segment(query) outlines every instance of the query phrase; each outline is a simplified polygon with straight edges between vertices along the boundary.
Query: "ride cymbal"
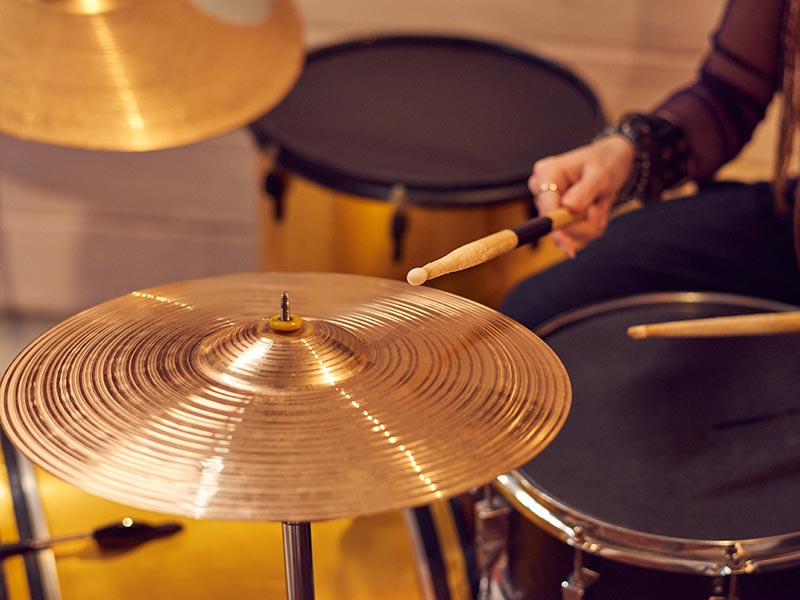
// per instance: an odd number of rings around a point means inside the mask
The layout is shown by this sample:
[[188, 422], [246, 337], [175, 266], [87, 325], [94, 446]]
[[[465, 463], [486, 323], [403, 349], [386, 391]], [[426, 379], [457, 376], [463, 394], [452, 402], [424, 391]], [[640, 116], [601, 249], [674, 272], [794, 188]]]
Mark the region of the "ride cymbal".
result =
[[[253, 273], [186, 281], [131, 293], [82, 312], [37, 338], [14, 360], [0, 383], [3, 427], [16, 446], [34, 462], [68, 482], [104, 498], [158, 512], [200, 518], [249, 520], [308, 521], [369, 514], [424, 504], [477, 487], [526, 462], [546, 446], [562, 426], [570, 405], [570, 383], [560, 360], [537, 336], [507, 317], [474, 302], [431, 288], [413, 288], [401, 282], [352, 275]], [[268, 324], [285, 290], [302, 322], [296, 331], [275, 331]]]
[[96, 150], [145, 151], [183, 145], [232, 130], [264, 114], [284, 97], [299, 76], [304, 56], [299, 17], [289, 0], [223, 0], [0, 0], [0, 80], [3, 86], [0, 107], [0, 131], [27, 140]]

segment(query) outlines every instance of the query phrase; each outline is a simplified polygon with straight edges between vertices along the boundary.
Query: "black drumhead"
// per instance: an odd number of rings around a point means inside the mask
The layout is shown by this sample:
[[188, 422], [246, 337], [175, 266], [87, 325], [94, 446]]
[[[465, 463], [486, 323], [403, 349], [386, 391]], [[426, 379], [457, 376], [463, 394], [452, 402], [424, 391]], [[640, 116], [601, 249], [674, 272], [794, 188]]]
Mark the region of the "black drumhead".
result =
[[587, 143], [605, 123], [596, 98], [587, 86], [565, 68], [532, 55], [494, 44], [458, 38], [403, 36], [363, 40], [325, 48], [311, 54], [296, 87], [279, 106], [251, 126], [261, 143], [273, 142], [281, 148], [280, 163], [313, 180], [349, 192], [381, 198], [388, 197], [393, 184], [400, 183], [407, 187], [410, 201], [438, 203], [454, 202], [453, 193], [461, 192], [458, 202], [486, 202], [516, 199], [526, 194], [526, 182], [534, 160]]
[[564, 427], [552, 444], [520, 471], [533, 486], [578, 511], [610, 524], [645, 533], [698, 540], [742, 540], [800, 532], [799, 496], [800, 492], [800, 334], [704, 339], [628, 339], [626, 329], [633, 324], [768, 311], [768, 307], [742, 306], [743, 299], [717, 297], [714, 301], [641, 304], [606, 310], [557, 328], [543, 337], [565, 364], [573, 386], [573, 407]]

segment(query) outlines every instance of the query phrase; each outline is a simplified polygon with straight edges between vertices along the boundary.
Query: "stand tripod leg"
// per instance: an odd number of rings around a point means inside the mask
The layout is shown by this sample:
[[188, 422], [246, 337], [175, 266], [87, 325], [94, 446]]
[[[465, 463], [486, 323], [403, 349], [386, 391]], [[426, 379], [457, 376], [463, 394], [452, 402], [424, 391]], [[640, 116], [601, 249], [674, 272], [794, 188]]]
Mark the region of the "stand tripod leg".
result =
[[282, 528], [285, 570], [288, 600], [314, 600], [314, 585], [310, 526], [309, 522], [282, 522]]

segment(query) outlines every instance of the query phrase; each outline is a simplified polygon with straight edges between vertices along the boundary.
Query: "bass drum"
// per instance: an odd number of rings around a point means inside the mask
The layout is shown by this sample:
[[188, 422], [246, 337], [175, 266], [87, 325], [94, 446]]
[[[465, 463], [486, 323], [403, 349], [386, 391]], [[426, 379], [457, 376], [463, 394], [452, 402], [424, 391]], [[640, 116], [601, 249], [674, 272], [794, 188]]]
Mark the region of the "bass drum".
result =
[[[354, 41], [313, 51], [296, 87], [277, 108], [250, 126], [263, 152], [264, 196], [261, 211], [262, 268], [269, 271], [331, 271], [404, 279], [409, 269], [428, 263], [459, 246], [532, 217], [534, 209], [526, 183], [535, 160], [586, 143], [605, 125], [596, 96], [581, 80], [561, 66], [507, 46], [463, 38], [412, 36], [393, 36]], [[514, 283], [553, 262], [561, 255], [545, 242], [542, 251], [521, 250], [464, 273], [455, 273], [431, 284], [494, 307]]]
[[[0, 431], [0, 545], [28, 539], [84, 533], [128, 518], [156, 525], [175, 522], [182, 527], [177, 533], [125, 550], [102, 548], [90, 538], [55, 544], [51, 549], [5, 558], [0, 564], [0, 600], [162, 600], [189, 599], [196, 600], [286, 598], [281, 524], [277, 523], [192, 520], [147, 512], [97, 498], [44, 472], [24, 458]], [[444, 543], [454, 532], [453, 518], [446, 503], [442, 503], [407, 511], [313, 523], [312, 538], [316, 598], [324, 600], [469, 600], [465, 562], [456, 542]], [[43, 320], [0, 319], [0, 371], [34, 337], [57, 323]]]
[[796, 598], [800, 585], [800, 512], [797, 505], [800, 486], [800, 368], [800, 335], [632, 340], [625, 335], [629, 325], [790, 309], [787, 305], [737, 296], [686, 293], [648, 295], [617, 300], [569, 313], [543, 327], [539, 333], [565, 363], [573, 385], [572, 413], [556, 440], [529, 464], [498, 479], [500, 489], [518, 511], [511, 516], [507, 579], [520, 594], [506, 597], [552, 600], [585, 597], [592, 600], [705, 600], [710, 598], [752, 600]]

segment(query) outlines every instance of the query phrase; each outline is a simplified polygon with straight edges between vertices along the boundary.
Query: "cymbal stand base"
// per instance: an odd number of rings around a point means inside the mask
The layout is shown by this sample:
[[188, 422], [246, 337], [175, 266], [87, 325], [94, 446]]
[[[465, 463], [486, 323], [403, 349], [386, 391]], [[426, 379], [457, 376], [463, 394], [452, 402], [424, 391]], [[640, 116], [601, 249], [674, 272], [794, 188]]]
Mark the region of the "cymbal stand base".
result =
[[287, 600], [314, 600], [313, 568], [310, 523], [306, 522], [282, 522], [282, 529], [285, 570], [287, 593]]

